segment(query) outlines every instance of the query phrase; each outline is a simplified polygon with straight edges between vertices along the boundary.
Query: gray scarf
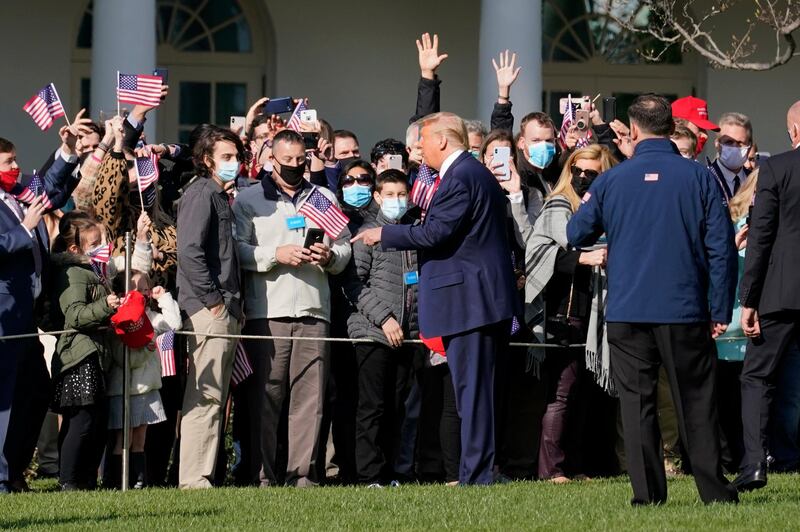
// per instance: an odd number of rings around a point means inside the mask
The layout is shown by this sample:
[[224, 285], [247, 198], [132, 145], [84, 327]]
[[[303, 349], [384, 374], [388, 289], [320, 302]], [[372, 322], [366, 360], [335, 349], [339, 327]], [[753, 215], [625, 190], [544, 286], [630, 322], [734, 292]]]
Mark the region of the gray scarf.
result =
[[593, 295], [585, 351], [585, 367], [594, 374], [595, 382], [600, 386], [610, 395], [616, 397], [617, 393], [611, 373], [609, 348], [607, 336], [607, 329], [604, 316], [606, 308], [607, 290], [607, 276], [605, 270], [595, 266], [593, 273]]
[[[547, 200], [535, 223], [533, 232], [526, 243], [525, 252], [526, 283], [525, 288], [525, 321], [533, 333], [537, 343], [546, 343], [544, 327], [545, 319], [545, 309], [543, 293], [545, 287], [552, 277], [555, 269], [556, 258], [559, 248], [568, 249], [566, 231], [567, 224], [572, 214], [571, 203], [563, 196], [558, 195]], [[529, 347], [526, 370], [536, 376], [540, 376], [540, 368], [545, 356], [545, 347]]]

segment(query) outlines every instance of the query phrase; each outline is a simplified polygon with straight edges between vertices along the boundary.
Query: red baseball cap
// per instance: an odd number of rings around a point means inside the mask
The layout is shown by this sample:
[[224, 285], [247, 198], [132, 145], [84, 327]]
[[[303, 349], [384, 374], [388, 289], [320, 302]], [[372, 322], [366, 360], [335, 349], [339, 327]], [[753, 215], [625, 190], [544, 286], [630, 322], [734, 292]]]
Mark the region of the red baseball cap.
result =
[[138, 291], [134, 290], [127, 295], [118, 309], [111, 319], [112, 324], [116, 333], [124, 344], [131, 348], [140, 348], [145, 346], [153, 341], [154, 331], [151, 323], [145, 312], [146, 301], [143, 295]]
[[684, 119], [692, 123], [701, 129], [716, 131], [720, 129], [718, 125], [708, 120], [708, 114], [707, 103], [705, 100], [691, 96], [687, 96], [676, 100], [671, 104], [673, 117]]

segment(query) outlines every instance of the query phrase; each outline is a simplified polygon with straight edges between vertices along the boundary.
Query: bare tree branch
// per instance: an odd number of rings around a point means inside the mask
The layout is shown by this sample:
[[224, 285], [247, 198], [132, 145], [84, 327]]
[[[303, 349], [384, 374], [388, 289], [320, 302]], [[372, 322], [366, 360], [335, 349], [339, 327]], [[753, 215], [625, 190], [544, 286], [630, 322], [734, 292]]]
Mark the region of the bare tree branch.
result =
[[[631, 0], [604, 0], [604, 8], [608, 16], [627, 31], [649, 36], [661, 44], [660, 50], [639, 50], [640, 54], [649, 61], [659, 61], [671, 46], [678, 46], [683, 50], [693, 50], [705, 58], [715, 67], [739, 70], [762, 71], [769, 70], [785, 64], [798, 54], [796, 41], [792, 33], [800, 27], [800, 0], [751, 0], [755, 6], [753, 17], [748, 19], [744, 34], [740, 37], [733, 35], [729, 46], [723, 47], [712, 34], [714, 20], [729, 10], [739, 0], [715, 0], [709, 8], [697, 9], [695, 0], [678, 1], [674, 0], [639, 0], [637, 8], [630, 9]], [[753, 41], [753, 32], [760, 26], [766, 26], [774, 35], [774, 57], [766, 61], [758, 61], [753, 58], [759, 49]], [[635, 19], [645, 7], [652, 18], [649, 24], [643, 25]]]

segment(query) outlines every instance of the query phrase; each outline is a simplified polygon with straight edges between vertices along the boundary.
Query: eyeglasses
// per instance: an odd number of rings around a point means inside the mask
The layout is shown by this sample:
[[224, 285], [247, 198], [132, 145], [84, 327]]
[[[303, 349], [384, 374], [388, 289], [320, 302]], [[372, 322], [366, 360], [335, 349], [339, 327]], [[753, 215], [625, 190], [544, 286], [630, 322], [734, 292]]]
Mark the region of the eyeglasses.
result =
[[583, 176], [587, 178], [592, 180], [597, 178], [600, 173], [599, 171], [588, 169], [584, 169], [580, 168], [575, 165], [571, 166], [571, 173], [574, 178], [578, 178]]
[[349, 186], [355, 183], [366, 186], [371, 186], [373, 182], [371, 176], [368, 174], [360, 174], [356, 176], [347, 175], [342, 178], [342, 184], [344, 187]]

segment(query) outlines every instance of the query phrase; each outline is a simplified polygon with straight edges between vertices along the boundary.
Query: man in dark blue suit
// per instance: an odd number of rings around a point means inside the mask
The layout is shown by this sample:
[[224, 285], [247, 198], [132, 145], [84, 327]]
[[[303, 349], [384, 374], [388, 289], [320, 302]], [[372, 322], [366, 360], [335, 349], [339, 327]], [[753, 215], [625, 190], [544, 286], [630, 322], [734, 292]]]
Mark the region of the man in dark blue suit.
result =
[[[49, 248], [49, 238], [42, 216], [48, 209], [61, 207], [66, 201], [69, 178], [77, 163], [75, 152], [76, 135], [72, 131], [62, 129], [63, 144], [59, 155], [41, 179], [44, 193], [52, 205], [46, 205], [41, 194], [28, 203], [24, 203], [25, 191], [31, 184], [32, 176], [25, 176], [20, 180], [14, 144], [0, 137], [0, 336], [23, 334], [37, 332], [34, 317], [36, 300], [42, 292]], [[26, 457], [29, 463], [33, 449], [28, 441], [35, 443], [46, 409], [46, 401], [44, 411], [21, 416], [16, 412], [12, 423], [15, 433], [7, 440], [19, 360], [24, 356], [42, 357], [41, 345], [36, 338], [0, 342], [0, 494], [10, 492], [10, 480], [24, 481], [21, 475], [27, 465], [19, 466], [19, 478], [9, 479], [12, 457]]]
[[512, 317], [520, 311], [515, 289], [510, 249], [506, 231], [507, 201], [493, 174], [467, 152], [467, 133], [462, 119], [452, 113], [436, 113], [426, 118], [421, 129], [421, 142], [425, 164], [439, 171], [440, 179], [422, 225], [389, 225], [364, 231], [353, 239], [372, 245], [381, 242], [386, 250], [419, 250], [419, 314], [421, 335], [428, 339], [441, 337], [451, 371], [461, 423], [461, 442], [460, 483], [465, 484], [490, 484], [493, 479], [492, 471], [495, 452], [493, 390], [495, 361], [498, 351], [507, 345]]

